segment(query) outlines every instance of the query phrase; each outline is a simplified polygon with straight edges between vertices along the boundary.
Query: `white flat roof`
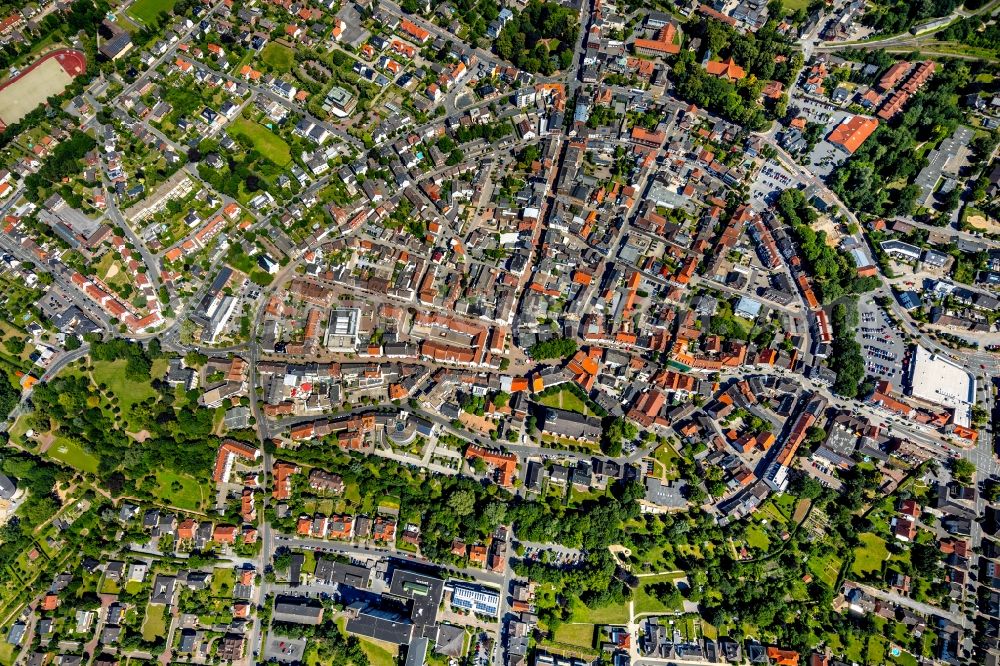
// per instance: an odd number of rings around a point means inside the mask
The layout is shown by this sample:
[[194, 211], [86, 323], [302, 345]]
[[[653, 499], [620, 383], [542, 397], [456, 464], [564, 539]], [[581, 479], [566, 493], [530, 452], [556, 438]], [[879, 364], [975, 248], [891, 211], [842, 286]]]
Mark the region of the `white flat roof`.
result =
[[971, 406], [975, 400], [976, 390], [975, 379], [972, 374], [945, 357], [935, 354], [917, 345], [911, 361], [910, 382], [910, 396], [955, 410], [955, 423], [968, 427], [970, 418]]

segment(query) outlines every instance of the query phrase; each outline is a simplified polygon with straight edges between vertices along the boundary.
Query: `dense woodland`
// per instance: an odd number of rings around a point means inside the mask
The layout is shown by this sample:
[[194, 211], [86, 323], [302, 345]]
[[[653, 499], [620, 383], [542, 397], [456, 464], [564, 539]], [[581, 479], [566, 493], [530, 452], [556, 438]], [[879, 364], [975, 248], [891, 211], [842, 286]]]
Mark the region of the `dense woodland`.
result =
[[[61, 505], [54, 494], [55, 483], [68, 480], [72, 474], [49, 462], [26, 453], [16, 452], [7, 448], [0, 459], [0, 471], [15, 481], [19, 487], [27, 492], [27, 496], [17, 515], [0, 528], [0, 570], [6, 569], [18, 556], [25, 547], [32, 542], [34, 528], [52, 516]], [[5, 441], [7, 433], [3, 433]]]
[[573, 52], [579, 37], [579, 18], [577, 12], [554, 2], [543, 2], [539, 0], [531, 0], [503, 29], [494, 44], [494, 48], [500, 57], [529, 72], [548, 76], [561, 69], [565, 69], [572, 65]]
[[96, 140], [91, 136], [79, 130], [74, 130], [69, 138], [59, 143], [37, 171], [27, 176], [25, 183], [27, 197], [38, 200], [39, 191], [59, 184], [63, 179], [81, 172], [81, 162], [85, 155], [96, 148]]
[[537, 342], [528, 349], [528, 354], [535, 360], [547, 360], [567, 357], [573, 355], [577, 349], [577, 345], [576, 341], [572, 339], [559, 337], [548, 340]]
[[973, 16], [959, 19], [940, 32], [937, 36], [940, 40], [955, 41], [971, 46], [984, 49], [996, 50], [1000, 49], [1000, 25], [994, 21], [986, 22], [979, 16]]
[[834, 336], [832, 347], [832, 354], [829, 360], [830, 368], [838, 374], [832, 390], [840, 395], [850, 398], [860, 398], [871, 392], [874, 386], [874, 381], [866, 376], [865, 362], [861, 352], [861, 345], [857, 342], [855, 334], [857, 313], [854, 301], [847, 303], [837, 303], [832, 310], [831, 326]]

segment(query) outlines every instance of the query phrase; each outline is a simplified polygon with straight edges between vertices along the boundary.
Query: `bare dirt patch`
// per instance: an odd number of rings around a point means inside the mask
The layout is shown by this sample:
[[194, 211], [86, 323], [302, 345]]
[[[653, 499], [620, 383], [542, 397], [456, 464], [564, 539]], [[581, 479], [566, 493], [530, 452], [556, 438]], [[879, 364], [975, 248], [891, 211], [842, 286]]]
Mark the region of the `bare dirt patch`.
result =
[[992, 234], [1000, 234], [1000, 221], [980, 215], [971, 215], [966, 218], [966, 223], [970, 226], [975, 228], [985, 233]]
[[812, 224], [812, 229], [818, 233], [822, 231], [826, 233], [826, 244], [832, 248], [837, 248], [841, 242], [842, 234], [837, 224], [829, 216], [823, 215]]

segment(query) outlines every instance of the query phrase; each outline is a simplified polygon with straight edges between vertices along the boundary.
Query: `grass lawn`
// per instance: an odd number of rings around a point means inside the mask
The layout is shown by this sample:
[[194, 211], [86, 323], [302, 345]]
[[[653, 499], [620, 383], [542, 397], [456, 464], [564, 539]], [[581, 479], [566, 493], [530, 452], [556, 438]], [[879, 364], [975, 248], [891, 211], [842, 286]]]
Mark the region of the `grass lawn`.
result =
[[606, 491], [601, 490], [587, 491], [580, 491], [571, 485], [569, 489], [569, 504], [572, 506], [577, 506], [586, 501], [595, 499], [606, 495]]
[[787, 13], [792, 13], [800, 9], [806, 8], [809, 4], [809, 0], [781, 0], [782, 7], [786, 10]]
[[281, 138], [262, 125], [241, 117], [234, 120], [227, 130], [235, 138], [241, 136], [249, 140], [257, 151], [261, 153], [264, 157], [280, 167], [287, 166], [291, 161], [290, 149], [287, 143]]
[[791, 519], [795, 504], [796, 504], [796, 498], [790, 494], [784, 493], [773, 499], [774, 504], [786, 519]]
[[18, 648], [4, 640], [0, 646], [0, 664], [8, 665], [13, 663], [17, 653], [15, 652]]
[[867, 572], [880, 570], [884, 561], [888, 556], [888, 552], [885, 541], [876, 535], [869, 533], [864, 533], [859, 536], [863, 544], [855, 550], [855, 560], [852, 566], [852, 571], [860, 575], [862, 575]]
[[[134, 382], [125, 378], [124, 371], [127, 361], [123, 360], [115, 361], [93, 361], [93, 380], [99, 385], [103, 384], [118, 398], [123, 414], [127, 414], [135, 404], [157, 395], [149, 382]], [[151, 375], [157, 377], [155, 364]]]
[[386, 495], [380, 498], [378, 502], [378, 509], [389, 512], [397, 512], [400, 508], [400, 500], [396, 497]]
[[120, 584], [117, 582], [109, 578], [107, 578], [102, 580], [100, 591], [103, 594], [120, 594]]
[[213, 570], [212, 580], [210, 586], [211, 595], [215, 597], [231, 597], [236, 583], [236, 575], [234, 570], [229, 567], [218, 567]]
[[[194, 477], [165, 469], [159, 469], [156, 474], [157, 487], [152, 491], [154, 495], [168, 504], [182, 509], [199, 510], [205, 499], [204, 495], [203, 484], [198, 482]], [[175, 483], [181, 485], [179, 490], [174, 488]]]
[[359, 485], [355, 482], [345, 484], [344, 497], [352, 506], [356, 506], [360, 504], [362, 499], [360, 493]]
[[678, 574], [666, 574], [662, 576], [652, 576], [640, 578], [640, 584], [635, 593], [634, 600], [636, 614], [655, 613], [672, 613], [682, 610], [682, 604], [669, 604], [657, 595], [657, 584], [665, 582], [672, 582], [681, 576]]
[[558, 627], [554, 633], [554, 642], [590, 649], [594, 647], [594, 638], [596, 626], [594, 624], [580, 623], [564, 623]]
[[62, 437], [56, 437], [47, 451], [49, 456], [84, 472], [97, 473], [99, 458], [95, 455], [87, 451], [78, 443]]
[[598, 442], [580, 441], [576, 441], [571, 439], [551, 435], [543, 434], [540, 439], [544, 444], [551, 445], [557, 448], [561, 447], [566, 449], [577, 450], [579, 446], [587, 450], [595, 452], [595, 453], [600, 451]]
[[776, 506], [773, 501], [768, 501], [757, 511], [755, 517], [768, 520], [770, 522], [778, 523], [784, 525], [787, 521], [787, 519]]
[[663, 465], [667, 479], [671, 480], [679, 477], [677, 466], [677, 462], [679, 456], [675, 449], [668, 443], [664, 443], [656, 449], [653, 455], [656, 461]]
[[129, 8], [127, 13], [132, 17], [151, 27], [156, 23], [158, 15], [162, 12], [171, 12], [175, 4], [175, 0], [136, 0]]
[[294, 51], [283, 45], [276, 42], [270, 42], [264, 48], [261, 53], [262, 60], [271, 67], [278, 72], [285, 73], [290, 71], [294, 61]]
[[146, 610], [145, 618], [141, 630], [143, 639], [147, 641], [152, 641], [159, 637], [164, 637], [166, 634], [166, 606], [161, 604], [148, 604]]
[[368, 658], [370, 666], [395, 666], [396, 657], [398, 653], [398, 648], [390, 644], [361, 637], [358, 637], [362, 650]]
[[613, 604], [601, 607], [591, 608], [581, 603], [575, 603], [570, 621], [574, 623], [597, 624], [625, 624], [628, 619], [628, 610], [626, 605], [615, 605]]
[[885, 664], [886, 648], [885, 640], [882, 636], [874, 635], [869, 638], [867, 654], [867, 663], [875, 665], [876, 664]]
[[578, 413], [588, 416], [593, 415], [587, 407], [585, 403], [575, 394], [570, 390], [564, 389], [543, 397], [537, 397], [536, 400], [541, 404], [549, 407], [561, 409]]
[[768, 535], [762, 528], [757, 525], [751, 525], [746, 532], [746, 539], [748, 544], [752, 547], [762, 550], [766, 550], [769, 548], [770, 542]]
[[303, 551], [304, 560], [302, 566], [302, 573], [311, 574], [315, 573], [317, 563], [315, 551], [310, 550]]

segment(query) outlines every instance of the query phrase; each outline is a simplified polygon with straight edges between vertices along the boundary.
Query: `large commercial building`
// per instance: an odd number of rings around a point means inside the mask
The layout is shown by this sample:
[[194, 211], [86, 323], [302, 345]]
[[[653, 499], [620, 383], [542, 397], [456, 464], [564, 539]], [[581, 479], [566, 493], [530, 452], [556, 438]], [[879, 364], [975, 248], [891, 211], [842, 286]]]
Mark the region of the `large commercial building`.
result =
[[971, 425], [971, 410], [976, 398], [976, 382], [973, 375], [952, 361], [938, 354], [934, 354], [917, 344], [911, 356], [908, 378], [909, 385], [907, 393], [912, 397], [953, 410], [955, 424], [967, 428]]
[[355, 352], [358, 341], [360, 310], [356, 308], [337, 308], [330, 311], [329, 324], [326, 332], [325, 343], [326, 347], [332, 351], [341, 352]]

